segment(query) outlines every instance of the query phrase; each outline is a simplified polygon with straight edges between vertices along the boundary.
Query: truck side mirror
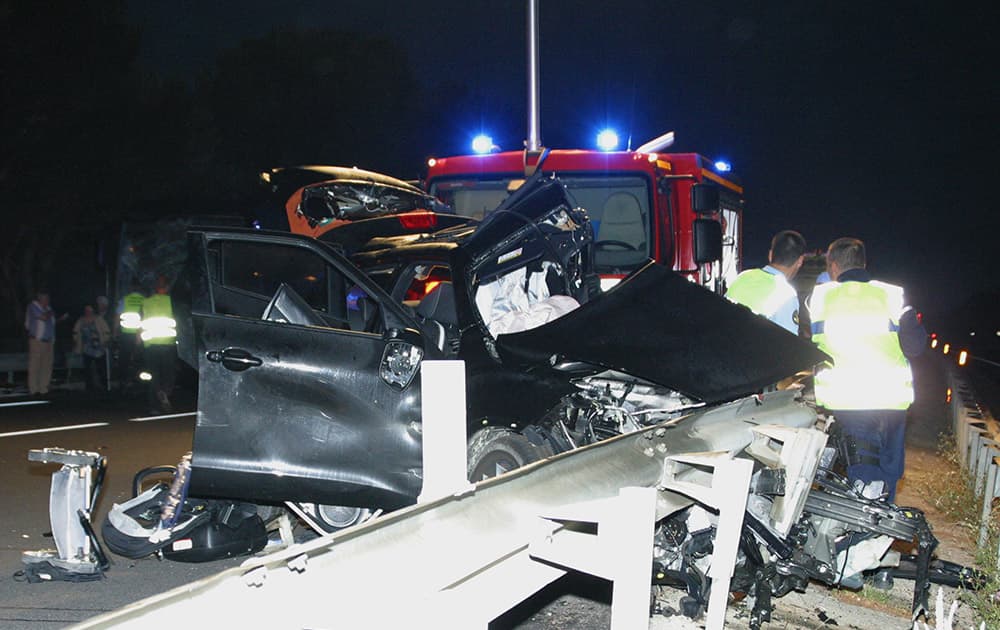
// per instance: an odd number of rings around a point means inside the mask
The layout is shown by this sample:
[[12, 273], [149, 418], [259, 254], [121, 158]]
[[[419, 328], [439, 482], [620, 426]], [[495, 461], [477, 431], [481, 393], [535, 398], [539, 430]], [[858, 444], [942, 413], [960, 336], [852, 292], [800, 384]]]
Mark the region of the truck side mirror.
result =
[[712, 219], [698, 218], [693, 221], [693, 239], [694, 259], [696, 264], [710, 263], [722, 259], [723, 238], [722, 227], [720, 222]]
[[699, 183], [691, 186], [691, 207], [694, 212], [700, 214], [709, 214], [719, 211], [720, 207], [719, 188], [711, 184]]

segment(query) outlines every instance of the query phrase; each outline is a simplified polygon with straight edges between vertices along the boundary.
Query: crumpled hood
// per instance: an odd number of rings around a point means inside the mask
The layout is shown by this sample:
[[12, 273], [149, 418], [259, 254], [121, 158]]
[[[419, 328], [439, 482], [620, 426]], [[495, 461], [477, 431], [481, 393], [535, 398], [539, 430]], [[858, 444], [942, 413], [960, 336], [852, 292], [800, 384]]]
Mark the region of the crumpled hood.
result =
[[526, 365], [550, 364], [554, 355], [560, 360], [580, 361], [618, 370], [661, 385], [710, 404], [730, 400], [753, 393], [799, 371], [810, 368], [829, 358], [811, 343], [787, 332], [781, 327], [659, 265], [651, 263], [609, 292], [552, 322], [529, 331], [499, 336], [495, 342], [504, 362]]

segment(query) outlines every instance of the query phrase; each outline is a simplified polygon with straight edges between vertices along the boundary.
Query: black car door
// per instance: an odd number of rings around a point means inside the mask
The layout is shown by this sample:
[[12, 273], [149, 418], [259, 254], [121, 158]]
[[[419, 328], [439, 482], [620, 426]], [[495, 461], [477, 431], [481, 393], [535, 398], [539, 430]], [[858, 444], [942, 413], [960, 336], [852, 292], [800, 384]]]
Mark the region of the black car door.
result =
[[199, 495], [238, 498], [255, 502], [295, 500], [325, 504], [393, 508], [412, 503], [421, 488], [419, 366], [423, 351], [421, 338], [410, 330], [408, 318], [378, 287], [329, 248], [311, 239], [287, 235], [219, 231], [190, 233], [193, 281], [192, 322], [198, 353], [199, 385], [198, 418], [194, 441], [192, 492]]

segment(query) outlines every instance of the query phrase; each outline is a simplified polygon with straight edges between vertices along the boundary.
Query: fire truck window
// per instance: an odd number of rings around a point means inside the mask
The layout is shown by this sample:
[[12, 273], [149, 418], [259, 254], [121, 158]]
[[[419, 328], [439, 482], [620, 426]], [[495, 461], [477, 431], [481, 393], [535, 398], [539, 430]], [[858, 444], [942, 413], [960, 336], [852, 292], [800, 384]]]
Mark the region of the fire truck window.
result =
[[591, 220], [595, 238], [595, 248], [594, 261], [598, 271], [608, 273], [626, 273], [642, 264], [652, 255], [652, 232], [650, 222], [650, 195], [647, 181], [641, 177], [588, 177], [581, 176], [562, 178], [576, 204], [586, 209]]
[[434, 195], [453, 208], [456, 214], [480, 220], [505, 200], [509, 193], [508, 188], [509, 180], [490, 180], [442, 182], [435, 185], [433, 191]]

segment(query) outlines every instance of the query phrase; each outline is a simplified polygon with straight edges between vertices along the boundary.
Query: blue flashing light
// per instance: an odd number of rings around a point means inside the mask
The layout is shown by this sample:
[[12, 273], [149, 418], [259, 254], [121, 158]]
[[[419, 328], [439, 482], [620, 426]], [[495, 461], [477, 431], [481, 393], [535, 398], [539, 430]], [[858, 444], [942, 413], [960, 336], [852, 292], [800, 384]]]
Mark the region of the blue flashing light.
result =
[[715, 170], [721, 173], [731, 172], [732, 168], [731, 163], [727, 161], [723, 160], [717, 160], [714, 164]]
[[605, 151], [612, 151], [617, 148], [619, 141], [618, 133], [611, 129], [604, 129], [597, 136], [597, 145], [600, 150]]
[[495, 146], [492, 137], [484, 134], [480, 134], [473, 139], [471, 146], [473, 151], [478, 154], [487, 154], [491, 152]]

